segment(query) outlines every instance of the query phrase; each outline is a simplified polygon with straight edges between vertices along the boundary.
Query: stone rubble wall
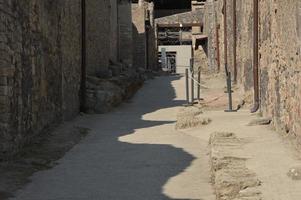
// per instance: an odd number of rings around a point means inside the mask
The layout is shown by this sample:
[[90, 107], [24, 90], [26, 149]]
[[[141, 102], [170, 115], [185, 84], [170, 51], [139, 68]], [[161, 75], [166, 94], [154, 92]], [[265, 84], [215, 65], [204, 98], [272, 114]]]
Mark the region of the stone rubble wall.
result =
[[[301, 3], [299, 0], [279, 1], [260, 1], [259, 11], [260, 15], [259, 33], [260, 71], [260, 87], [261, 111], [264, 116], [273, 118], [273, 123], [277, 130], [284, 131], [295, 137], [301, 142], [301, 125], [300, 121], [301, 113], [301, 76], [300, 72], [301, 68], [301, 47]], [[237, 55], [238, 85], [247, 102], [253, 103], [253, 0], [237, 0]], [[215, 17], [209, 18], [208, 19], [215, 22], [220, 26], [219, 35], [221, 65], [221, 69], [224, 70], [224, 41], [223, 4], [223, 0], [219, 0], [215, 2]], [[229, 69], [233, 74], [233, 0], [227, 1], [228, 45], [228, 56]], [[210, 40], [214, 40], [208, 48], [216, 51], [216, 38], [209, 37]], [[214, 29], [210, 25], [208, 29]]]
[[132, 12], [133, 28], [134, 48], [134, 54], [135, 54], [133, 62], [134, 66], [137, 67], [146, 68], [146, 53], [145, 55], [146, 48], [145, 21], [145, 14], [146, 10], [144, 6], [145, 5], [140, 5], [137, 3], [133, 3], [132, 6]]
[[86, 58], [86, 66], [87, 74], [91, 76], [95, 75], [102, 76], [106, 76], [108, 72], [109, 60], [111, 55], [109, 50], [110, 48], [110, 32], [111, 25], [110, 24], [110, 0], [87, 0], [86, 3], [86, 47], [87, 51]]
[[133, 66], [133, 38], [132, 33], [133, 35], [132, 19], [132, 15], [131, 8], [132, 10], [131, 3], [127, 0], [122, 0], [118, 5], [118, 11], [119, 31], [119, 61], [120, 61], [131, 67]]
[[117, 0], [110, 0], [110, 39], [110, 61], [115, 63], [118, 62], [118, 47], [119, 43], [118, 18], [118, 5]]
[[300, 120], [301, 116], [301, 35], [301, 2], [298, 0], [289, 0], [287, 1], [266, 1], [260, 2], [260, 58], [260, 74], [261, 96], [261, 101], [262, 111], [265, 116], [273, 117], [273, 123], [277, 129], [297, 137], [297, 139], [301, 145], [301, 124]]
[[[140, 68], [152, 70], [155, 70], [157, 65], [157, 55], [156, 42], [154, 22], [154, 4], [151, 2], [140, 1], [137, 3], [132, 3], [132, 11], [133, 33], [133, 64], [135, 68]], [[149, 20], [150, 26], [146, 27], [147, 13], [149, 11], [150, 22]]]
[[1, 47], [0, 62], [0, 77], [1, 82], [0, 91], [0, 110], [1, 114], [0, 121], [0, 150], [1, 154], [12, 153], [29, 140], [44, 129], [65, 119], [70, 119], [78, 113], [79, 105], [78, 95], [80, 82], [81, 45], [80, 25], [81, 11], [80, 0], [59, 0], [54, 1], [34, 0], [0, 0], [0, 33], [1, 31], [0, 40]]
[[[63, 121], [73, 119], [80, 111], [80, 104], [82, 69], [82, 0], [0, 0], [0, 131], [0, 159], [15, 154], [25, 145], [33, 141], [38, 134], [45, 134], [52, 128]], [[91, 104], [84, 105], [89, 112], [100, 113], [108, 111], [112, 108], [131, 96], [141, 85], [148, 75], [142, 70], [133, 69], [133, 42], [131, 4], [130, 0], [86, 0], [86, 74], [87, 78], [86, 85], [86, 101]]]

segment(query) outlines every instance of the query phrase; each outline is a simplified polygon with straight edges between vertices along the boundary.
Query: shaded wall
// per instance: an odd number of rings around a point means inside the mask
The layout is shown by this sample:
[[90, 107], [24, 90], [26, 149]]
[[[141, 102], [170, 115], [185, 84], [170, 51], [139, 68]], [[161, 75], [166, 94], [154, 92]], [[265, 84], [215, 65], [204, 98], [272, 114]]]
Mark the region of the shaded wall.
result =
[[87, 74], [92, 76], [95, 75], [101, 76], [106, 75], [108, 69], [110, 56], [111, 54], [110, 49], [111, 45], [110, 44], [110, 32], [111, 28], [110, 19], [110, 0], [87, 0], [86, 3], [86, 39], [87, 53], [86, 57], [87, 61]]
[[146, 10], [144, 6], [144, 4], [133, 3], [132, 6], [132, 12], [133, 32], [133, 52], [134, 54], [133, 63], [135, 67], [146, 68], [146, 47], [145, 20]]
[[0, 0], [0, 9], [7, 12], [0, 12], [0, 29], [2, 33], [0, 36], [1, 45], [0, 64], [0, 106], [1, 118], [0, 127], [0, 152], [4, 153], [17, 151], [20, 146], [42, 130], [65, 119], [69, 119], [78, 113], [79, 103], [79, 89], [81, 54], [81, 37], [80, 33], [81, 27], [81, 4], [80, 0], [62, 0], [58, 1], [32, 0], [10, 0], [12, 1]]
[[110, 0], [110, 38], [110, 60], [114, 62], [115, 64], [118, 60], [118, 45], [119, 41], [118, 22], [118, 5], [117, 0]]
[[140, 3], [132, 3], [132, 11], [133, 33], [133, 63], [136, 68], [141, 68], [153, 70], [157, 70], [157, 54], [156, 39], [154, 23], [154, 5], [152, 2], [148, 2], [140, 1]]
[[121, 0], [118, 5], [118, 12], [119, 32], [119, 60], [131, 67], [133, 66], [133, 39], [132, 18], [131, 5], [130, 1], [126, 0]]

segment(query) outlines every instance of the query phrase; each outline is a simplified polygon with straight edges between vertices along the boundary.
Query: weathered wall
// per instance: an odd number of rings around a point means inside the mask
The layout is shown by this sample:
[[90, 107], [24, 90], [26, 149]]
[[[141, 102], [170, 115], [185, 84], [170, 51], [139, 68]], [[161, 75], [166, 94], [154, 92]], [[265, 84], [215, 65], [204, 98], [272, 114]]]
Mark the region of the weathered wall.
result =
[[[252, 64], [253, 53], [253, 0], [236, 0], [237, 24], [236, 35], [237, 33], [237, 45], [236, 49], [237, 53], [237, 75], [238, 83], [241, 87], [242, 92], [246, 93], [247, 96], [251, 96], [253, 85], [253, 77], [249, 75], [252, 73], [253, 62]], [[215, 72], [218, 66], [218, 56], [220, 61], [220, 68], [222, 73], [225, 69], [224, 28], [224, 0], [219, 0], [214, 2], [208, 1], [205, 6], [205, 32], [208, 36], [208, 53], [209, 65]], [[227, 56], [228, 68], [233, 78], [234, 70], [234, 40], [233, 36], [234, 32], [233, 23], [233, 0], [227, 0], [226, 13], [227, 11]], [[218, 48], [219, 50], [219, 57], [218, 54]]]
[[86, 2], [86, 31], [87, 61], [86, 63], [87, 67], [87, 74], [93, 76], [93, 75], [104, 76], [107, 74], [111, 52], [110, 51], [110, 33], [109, 35], [111, 27], [110, 22], [110, 4], [111, 4], [110, 0], [90, 0]]
[[110, 0], [110, 60], [115, 63], [118, 62], [118, 43], [119, 38], [118, 23], [118, 5], [117, 0]]
[[[274, 126], [278, 129], [296, 136], [301, 144], [301, 125], [300, 121], [301, 113], [301, 59], [300, 55], [301, 51], [301, 3], [299, 0], [277, 1], [268, 0], [266, 1], [260, 1], [259, 11], [260, 15], [260, 20], [259, 31], [260, 35], [259, 48], [260, 53], [259, 60], [260, 93], [261, 109], [263, 116], [272, 117]], [[252, 102], [253, 90], [253, 0], [237, 0], [237, 56], [238, 84], [249, 101]], [[230, 70], [233, 72], [233, 0], [227, 1], [228, 25], [228, 52], [227, 56]], [[223, 20], [222, 7], [223, 9], [223, 0], [220, 0], [215, 3], [216, 17], [211, 20], [216, 20], [220, 27], [220, 39], [219, 37], [221, 56], [222, 67], [224, 65]], [[215, 49], [213, 45], [208, 48]]]
[[276, 128], [296, 136], [301, 143], [301, 124], [300, 120], [301, 116], [301, 34], [301, 2], [298, 0], [288, 0], [286, 1], [264, 1], [260, 2], [260, 53], [261, 57], [260, 62], [261, 73], [260, 71], [261, 101], [262, 111], [265, 116], [273, 117], [273, 122]]
[[[201, 56], [203, 61], [204, 56], [202, 56], [205, 52], [208, 58], [207, 60], [203, 65], [204, 70], [211, 72], [216, 72], [218, 68], [216, 60], [216, 32], [215, 28], [216, 24], [216, 20], [211, 20], [215, 18], [214, 1], [210, 0], [205, 4], [204, 13], [204, 34], [207, 35], [208, 39], [207, 40], [207, 44], [202, 46], [203, 51], [199, 52], [196, 53]], [[205, 65], [204, 64], [207, 63], [207, 66]], [[208, 48], [208, 47], [212, 47], [213, 48]]]
[[151, 69], [156, 69], [157, 65], [157, 57], [156, 40], [155, 36], [154, 17], [154, 4], [151, 2], [146, 2], [141, 0], [139, 3], [132, 3], [132, 11], [133, 33], [133, 63], [134, 67], [138, 68]]
[[148, 8], [149, 14], [150, 26], [148, 26], [147, 32], [147, 36], [148, 42], [147, 40], [148, 52], [148, 66], [150, 70], [158, 70], [158, 61], [157, 56], [158, 53], [156, 39], [156, 31], [154, 15], [155, 13], [154, 8], [154, 4], [153, 2], [149, 2], [147, 5], [147, 10]]
[[80, 19], [81, 13], [80, 1], [66, 0], [55, 1], [33, 0], [0, 0], [1, 15], [0, 28], [1, 32], [0, 39], [1, 44], [0, 65], [1, 88], [0, 93], [1, 108], [0, 139], [0, 149], [1, 153], [16, 150], [18, 146], [25, 142], [45, 128], [51, 125], [74, 116], [78, 111], [79, 106], [78, 96], [79, 92], [80, 66], [81, 59], [80, 52], [81, 37], [80, 36]]
[[118, 11], [119, 31], [119, 60], [131, 67], [133, 66], [133, 36], [132, 17], [131, 6], [131, 2], [127, 0], [121, 0], [118, 5]]
[[144, 4], [133, 3], [132, 6], [132, 11], [133, 31], [133, 43], [134, 41], [133, 48], [134, 46], [133, 51], [134, 55], [133, 60], [133, 65], [136, 67], [146, 68], [146, 44], [145, 23], [145, 14], [146, 10], [145, 9]]

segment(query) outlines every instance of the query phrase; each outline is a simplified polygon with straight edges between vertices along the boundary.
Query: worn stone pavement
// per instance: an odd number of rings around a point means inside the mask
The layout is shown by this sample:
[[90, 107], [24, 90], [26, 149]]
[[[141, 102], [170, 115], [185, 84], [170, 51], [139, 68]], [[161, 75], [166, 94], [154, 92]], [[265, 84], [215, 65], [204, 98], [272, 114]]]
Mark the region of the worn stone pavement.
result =
[[209, 160], [207, 150], [208, 141], [175, 130], [176, 114], [184, 98], [184, 80], [176, 76], [171, 77], [159, 77], [146, 83], [131, 102], [126, 103], [112, 112], [104, 115], [91, 115], [83, 117], [78, 121], [74, 121], [75, 125], [91, 129], [90, 135], [58, 161], [58, 165], [49, 170], [38, 172], [31, 177], [31, 182], [18, 191], [14, 200], [162, 200], [174, 199], [191, 200], [209, 200], [214, 199], [213, 190], [210, 183]]

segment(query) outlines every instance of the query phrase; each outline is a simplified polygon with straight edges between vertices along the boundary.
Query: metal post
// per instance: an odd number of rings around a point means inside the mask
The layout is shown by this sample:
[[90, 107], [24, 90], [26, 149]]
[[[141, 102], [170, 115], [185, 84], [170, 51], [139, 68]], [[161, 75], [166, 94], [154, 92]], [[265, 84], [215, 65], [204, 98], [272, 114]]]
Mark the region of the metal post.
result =
[[193, 61], [193, 57], [190, 61], [190, 65], [191, 77], [191, 103], [194, 104], [194, 70]]
[[183, 38], [182, 33], [182, 28], [180, 26], [180, 45], [182, 45], [182, 36]]
[[185, 73], [186, 83], [186, 99], [188, 105], [189, 103], [189, 73], [188, 75], [189, 71], [188, 69], [185, 69]]
[[228, 110], [225, 110], [225, 112], [237, 112], [237, 110], [233, 110], [232, 95], [232, 91], [233, 93], [232, 89], [232, 85], [231, 80], [232, 82], [231, 77], [231, 72], [229, 72], [227, 78], [227, 90], [229, 101], [229, 106]]
[[197, 98], [200, 102], [201, 98], [200, 95], [201, 89], [201, 85], [200, 87], [201, 83], [201, 68], [199, 68], [198, 73], [198, 78], [197, 93]]
[[218, 72], [220, 72], [221, 65], [220, 56], [220, 44], [219, 33], [220, 25], [217, 25], [216, 28], [216, 46], [217, 50], [216, 48], [217, 56], [217, 64]]

